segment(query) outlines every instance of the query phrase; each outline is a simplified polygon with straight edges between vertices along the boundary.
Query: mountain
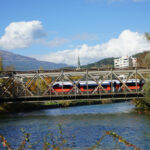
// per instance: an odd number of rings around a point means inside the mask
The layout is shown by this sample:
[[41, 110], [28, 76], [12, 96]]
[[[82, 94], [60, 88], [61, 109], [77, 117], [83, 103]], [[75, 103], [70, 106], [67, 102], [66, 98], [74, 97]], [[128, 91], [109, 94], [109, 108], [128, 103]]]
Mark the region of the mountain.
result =
[[[145, 51], [138, 53], [137, 52], [134, 56], [133, 54], [133, 57], [137, 58], [145, 57], [150, 51], [146, 50]], [[144, 58], [142, 58], [142, 59], [143, 59]]]
[[57, 64], [55, 63], [44, 61], [40, 61], [34, 58], [24, 56], [15, 54], [14, 53], [2, 50], [0, 50], [0, 56], [2, 57], [3, 67], [6, 68], [8, 66], [14, 66], [15, 70], [22, 71], [33, 70], [37, 70], [41, 67], [46, 70], [49, 69], [58, 69], [66, 67], [70, 67], [71, 66], [61, 63]]
[[87, 68], [87, 69], [91, 68], [95, 68], [96, 66], [96, 68], [101, 67], [109, 67], [107, 66], [112, 67], [114, 66], [114, 57], [110, 57], [112, 58], [106, 58], [101, 60], [94, 63], [93, 63], [86, 65], [82, 66], [82, 68]]

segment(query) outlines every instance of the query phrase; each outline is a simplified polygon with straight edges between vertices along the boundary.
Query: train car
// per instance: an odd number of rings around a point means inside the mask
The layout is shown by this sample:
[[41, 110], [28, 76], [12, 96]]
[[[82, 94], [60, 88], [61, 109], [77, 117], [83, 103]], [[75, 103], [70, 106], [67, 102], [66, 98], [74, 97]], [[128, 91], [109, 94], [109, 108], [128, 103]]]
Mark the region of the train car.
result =
[[81, 92], [82, 91], [83, 92], [88, 91], [92, 91], [98, 86], [96, 82], [94, 81], [80, 81], [78, 85], [78, 86]]
[[[114, 92], [119, 92], [123, 91], [127, 89], [126, 87], [122, 86], [123, 84], [118, 80], [105, 80], [103, 81], [99, 81], [99, 82], [104, 89], [109, 92], [111, 92], [111, 90]], [[98, 91], [103, 91], [103, 90], [99, 85], [99, 89], [98, 87], [97, 89], [98, 85], [95, 81], [82, 81], [78, 82], [78, 85], [77, 85], [81, 92], [85, 92], [87, 91], [91, 92], [95, 90], [96, 89]], [[66, 93], [71, 91], [73, 87], [73, 84], [71, 82], [67, 81], [63, 82], [56, 82], [53, 84], [53, 88], [56, 92], [61, 93], [61, 92]], [[141, 89], [144, 84], [145, 83], [138, 79], [137, 80], [135, 79], [129, 79], [128, 81], [124, 80], [123, 79], [124, 84], [125, 82], [129, 89], [134, 91], [137, 87], [137, 90]], [[53, 89], [52, 92], [54, 92]]]
[[100, 85], [107, 91], [111, 91], [111, 80], [106, 80], [104, 81], [103, 82], [101, 81], [98, 82], [102, 84]]
[[[127, 80], [123, 80], [124, 84], [125, 82], [127, 83], [126, 84], [130, 90], [137, 90], [135, 89], [139, 90], [141, 85], [140, 84], [140, 80], [139, 79], [135, 80], [137, 79], [129, 79], [127, 82], [125, 81]], [[127, 87], [122, 87], [122, 90], [125, 90], [126, 88]], [[122, 83], [119, 85], [122, 86]]]
[[56, 92], [61, 93], [59, 92], [64, 92], [64, 93], [68, 92], [73, 88], [73, 84], [70, 82], [56, 82], [53, 84], [53, 88]]
[[[90, 92], [95, 90], [98, 86], [98, 84], [94, 81], [81, 81], [79, 82], [80, 86], [80, 90], [83, 92], [88, 91]], [[111, 89], [111, 84], [110, 80], [104, 80], [106, 81], [101, 82], [103, 81], [99, 81], [99, 82], [103, 88], [107, 91], [110, 91]], [[96, 90], [98, 91], [102, 91], [102, 88], [100, 87]]]

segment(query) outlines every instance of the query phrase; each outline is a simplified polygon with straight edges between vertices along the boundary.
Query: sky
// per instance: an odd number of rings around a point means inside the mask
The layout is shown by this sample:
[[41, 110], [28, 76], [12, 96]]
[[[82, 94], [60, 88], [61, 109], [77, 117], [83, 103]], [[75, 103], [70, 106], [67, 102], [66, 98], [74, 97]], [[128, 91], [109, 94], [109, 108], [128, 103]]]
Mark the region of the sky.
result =
[[81, 65], [92, 63], [108, 57], [120, 57], [125, 55], [129, 56], [145, 50], [150, 50], [150, 42], [145, 38], [144, 33], [146, 32], [150, 32], [150, 0], [0, 0], [0, 49], [26, 56], [33, 57], [40, 60], [58, 63], [64, 63], [77, 66], [77, 57], [80, 56]]

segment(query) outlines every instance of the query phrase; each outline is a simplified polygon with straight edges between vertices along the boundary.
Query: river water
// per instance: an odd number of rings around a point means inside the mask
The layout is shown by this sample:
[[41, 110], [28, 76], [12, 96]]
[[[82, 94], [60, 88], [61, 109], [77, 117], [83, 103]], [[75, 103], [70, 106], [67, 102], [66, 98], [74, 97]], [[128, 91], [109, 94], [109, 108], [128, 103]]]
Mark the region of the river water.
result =
[[[63, 135], [66, 140], [67, 138], [68, 147], [74, 147], [74, 149], [81, 149], [83, 150], [94, 145], [99, 138], [103, 135], [105, 131], [113, 131], [128, 141], [144, 150], [150, 150], [150, 138], [146, 135], [150, 133], [150, 115], [144, 114], [140, 114], [136, 112], [134, 106], [130, 102], [126, 102], [122, 103], [109, 104], [97, 105], [93, 105], [64, 108], [50, 109], [25, 113], [21, 113], [5, 116], [0, 116], [0, 134], [4, 135], [11, 145], [12, 147], [17, 148], [22, 139], [23, 134], [19, 129], [24, 128], [27, 133], [31, 133], [31, 142], [39, 142], [35, 145], [35, 149], [40, 150], [42, 146], [44, 136], [51, 132], [53, 133], [56, 138], [58, 134], [59, 136], [58, 124], [61, 124]], [[111, 147], [112, 143], [111, 137], [106, 137], [103, 142], [104, 147]], [[122, 148], [126, 149], [126, 147], [121, 145]], [[0, 149], [3, 149], [1, 145], [0, 144]]]

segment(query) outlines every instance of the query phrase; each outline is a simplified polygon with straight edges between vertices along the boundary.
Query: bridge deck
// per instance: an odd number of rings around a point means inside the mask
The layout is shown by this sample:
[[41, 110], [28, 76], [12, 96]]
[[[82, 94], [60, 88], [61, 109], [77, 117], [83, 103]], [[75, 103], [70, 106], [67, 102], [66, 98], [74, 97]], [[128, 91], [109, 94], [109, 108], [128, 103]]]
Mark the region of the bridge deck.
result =
[[108, 99], [125, 99], [123, 100], [131, 99], [140, 98], [144, 98], [144, 93], [134, 93], [136, 92], [132, 93], [104, 93], [100, 95], [99, 94], [91, 95], [83, 94], [85, 95], [63, 95], [55, 96], [57, 95], [49, 96], [30, 96], [14, 97], [7, 97], [1, 98], [1, 101], [0, 102], [14, 102], [31, 101], [43, 101], [60, 100], [75, 100], [96, 99], [101, 99], [99, 100]]

